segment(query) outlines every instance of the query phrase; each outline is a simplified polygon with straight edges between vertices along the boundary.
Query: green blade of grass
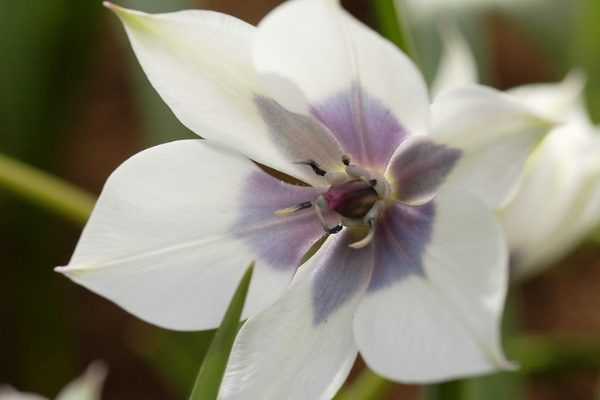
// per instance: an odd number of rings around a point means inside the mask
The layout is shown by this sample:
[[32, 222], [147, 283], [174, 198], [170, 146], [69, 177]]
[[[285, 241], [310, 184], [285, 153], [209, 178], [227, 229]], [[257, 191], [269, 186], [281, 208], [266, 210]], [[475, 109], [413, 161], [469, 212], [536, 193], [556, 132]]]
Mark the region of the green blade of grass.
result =
[[417, 58], [414, 43], [409, 27], [406, 20], [406, 16], [400, 2], [397, 3], [393, 0], [375, 0], [373, 3], [373, 10], [376, 20], [379, 32], [407, 54], [416, 64]]
[[199, 371], [191, 394], [189, 400], [207, 400], [216, 399], [231, 350], [236, 336], [240, 326], [240, 319], [251, 280], [254, 263], [252, 263], [242, 278], [225, 314], [220, 326], [217, 331], [213, 339]]
[[31, 203], [40, 205], [76, 223], [83, 225], [87, 220], [94, 206], [95, 200], [94, 196], [61, 179], [4, 154], [0, 154], [0, 190], [6, 190], [16, 194]]

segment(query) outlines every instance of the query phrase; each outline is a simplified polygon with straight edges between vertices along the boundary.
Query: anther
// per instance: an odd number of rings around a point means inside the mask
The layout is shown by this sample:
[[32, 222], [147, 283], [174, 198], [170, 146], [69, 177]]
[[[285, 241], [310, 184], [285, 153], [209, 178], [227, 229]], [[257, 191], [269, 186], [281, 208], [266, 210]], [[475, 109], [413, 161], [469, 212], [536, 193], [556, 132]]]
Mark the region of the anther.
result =
[[368, 183], [373, 187], [375, 187], [376, 186], [378, 182], [377, 179], [370, 179]]
[[342, 225], [338, 224], [333, 227], [330, 227], [324, 217], [323, 212], [325, 210], [327, 210], [327, 202], [323, 196], [324, 195], [319, 195], [313, 204], [314, 209], [317, 216], [325, 232], [329, 234], [333, 234], [337, 233], [341, 231], [343, 227]]
[[343, 228], [343, 225], [339, 224], [331, 228], [327, 231], [330, 234], [336, 234], [340, 232]]
[[343, 155], [342, 158], [342, 163], [347, 166], [351, 164], [350, 163], [351, 161], [349, 156], [345, 155]]
[[312, 203], [309, 201], [307, 201], [294, 206], [278, 210], [273, 213], [277, 216], [287, 216], [299, 211], [305, 209], [312, 207]]
[[320, 176], [325, 176], [327, 172], [326, 170], [321, 169], [319, 165], [316, 161], [312, 160], [308, 160], [304, 161], [299, 161], [295, 163], [298, 164], [310, 166], [314, 173]]

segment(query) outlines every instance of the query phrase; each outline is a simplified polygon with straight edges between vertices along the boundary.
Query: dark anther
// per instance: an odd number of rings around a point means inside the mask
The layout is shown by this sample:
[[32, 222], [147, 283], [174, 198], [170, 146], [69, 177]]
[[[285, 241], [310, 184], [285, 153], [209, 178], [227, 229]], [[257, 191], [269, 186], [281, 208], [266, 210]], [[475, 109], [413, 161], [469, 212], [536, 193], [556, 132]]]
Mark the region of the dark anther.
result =
[[343, 155], [342, 158], [342, 160], [343, 164], [347, 166], [350, 165], [350, 161], [351, 161], [349, 157], [347, 155]]
[[325, 176], [326, 172], [325, 170], [321, 169], [317, 162], [313, 160], [308, 160], [306, 161], [301, 161], [296, 163], [298, 164], [307, 165], [311, 167], [315, 174], [319, 175], [320, 176]]
[[377, 180], [375, 179], [371, 179], [370, 181], [369, 179], [369, 184], [373, 187], [377, 185]]
[[328, 232], [330, 234], [336, 234], [340, 232], [343, 228], [344, 227], [340, 224], [339, 224], [335, 226], [334, 227], [329, 229]]
[[297, 210], [301, 210], [306, 209], [312, 207], [312, 202], [308, 201], [301, 203], [296, 206]]

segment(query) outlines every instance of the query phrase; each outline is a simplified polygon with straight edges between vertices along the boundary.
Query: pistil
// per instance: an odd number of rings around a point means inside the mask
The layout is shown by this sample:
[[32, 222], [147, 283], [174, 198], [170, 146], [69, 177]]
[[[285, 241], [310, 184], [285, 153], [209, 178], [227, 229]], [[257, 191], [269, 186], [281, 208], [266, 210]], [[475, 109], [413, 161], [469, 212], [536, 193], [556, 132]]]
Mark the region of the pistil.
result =
[[[325, 177], [330, 185], [329, 189], [311, 202], [305, 202], [274, 212], [279, 216], [287, 216], [312, 207], [326, 234], [334, 234], [340, 232], [345, 227], [367, 226], [368, 230], [367, 234], [360, 240], [349, 246], [358, 249], [367, 246], [373, 239], [377, 220], [385, 205], [385, 201], [390, 192], [388, 182], [382, 177], [376, 177], [363, 167], [353, 164], [348, 156], [342, 156], [342, 162], [345, 166], [344, 172], [329, 172], [322, 169], [316, 161], [312, 160], [302, 161], [297, 163], [311, 167], [315, 174]], [[325, 215], [332, 212], [337, 216], [340, 222], [332, 226], [326, 220]]]

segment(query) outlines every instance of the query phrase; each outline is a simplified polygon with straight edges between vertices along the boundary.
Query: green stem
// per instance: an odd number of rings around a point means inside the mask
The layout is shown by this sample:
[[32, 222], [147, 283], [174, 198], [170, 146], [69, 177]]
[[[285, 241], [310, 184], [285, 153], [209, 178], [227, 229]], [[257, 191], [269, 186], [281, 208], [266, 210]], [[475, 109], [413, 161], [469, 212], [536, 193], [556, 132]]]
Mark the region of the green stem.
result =
[[93, 208], [95, 201], [93, 196], [64, 181], [6, 155], [0, 153], [0, 186], [18, 195], [34, 204], [39, 205], [67, 218], [76, 223], [83, 225], [87, 220]]
[[335, 400], [379, 400], [384, 398], [389, 393], [393, 386], [393, 383], [375, 374], [366, 367], [349, 388], [338, 394], [335, 398]]
[[379, 30], [382, 35], [387, 38], [395, 44], [417, 63], [417, 56], [410, 28], [407, 22], [405, 10], [400, 9], [402, 1], [388, 0], [375, 0], [373, 3], [373, 8]]
[[240, 320], [246, 299], [251, 280], [254, 267], [253, 262], [246, 271], [239, 284], [237, 289], [232, 298], [220, 326], [217, 330], [206, 355], [205, 356], [199, 371], [191, 394], [188, 400], [208, 400], [217, 399], [220, 387], [227, 364], [236, 336], [241, 325]]
[[425, 400], [459, 400], [464, 399], [465, 389], [465, 380], [457, 380], [453, 381], [445, 382], [440, 384], [427, 386], [425, 389]]
[[507, 353], [513, 356], [513, 358], [520, 367], [519, 372], [523, 374], [556, 373], [568, 370], [600, 369], [600, 344], [597, 337], [553, 337], [532, 335], [516, 337], [507, 341]]

